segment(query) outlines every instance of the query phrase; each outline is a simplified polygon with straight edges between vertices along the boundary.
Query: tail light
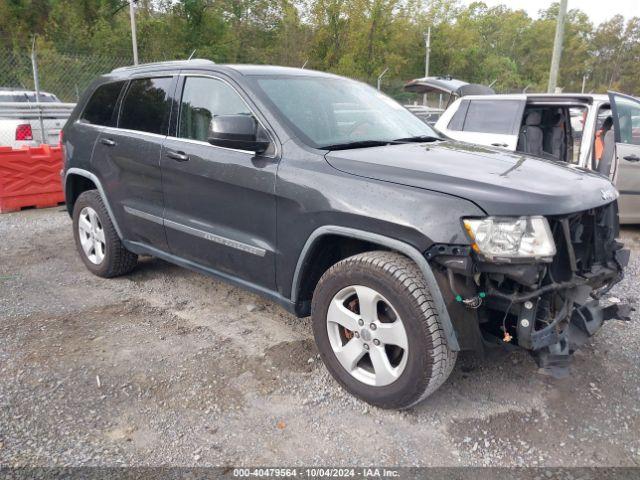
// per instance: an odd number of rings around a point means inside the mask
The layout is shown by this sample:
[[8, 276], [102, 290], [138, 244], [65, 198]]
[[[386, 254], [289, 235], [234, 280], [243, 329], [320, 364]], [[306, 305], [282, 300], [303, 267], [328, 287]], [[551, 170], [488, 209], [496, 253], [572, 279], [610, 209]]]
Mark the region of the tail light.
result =
[[33, 140], [32, 128], [30, 124], [19, 124], [16, 128], [15, 136], [15, 140], [22, 141]]

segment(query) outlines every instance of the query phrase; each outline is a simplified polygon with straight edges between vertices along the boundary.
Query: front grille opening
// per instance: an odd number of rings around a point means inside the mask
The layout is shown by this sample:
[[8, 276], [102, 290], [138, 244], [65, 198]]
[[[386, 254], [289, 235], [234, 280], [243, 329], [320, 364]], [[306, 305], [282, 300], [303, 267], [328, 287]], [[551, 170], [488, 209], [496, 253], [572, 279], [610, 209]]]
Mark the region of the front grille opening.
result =
[[569, 224], [570, 241], [575, 256], [576, 274], [581, 275], [591, 271], [595, 265], [600, 264], [604, 265], [613, 258], [613, 246], [618, 229], [617, 210], [616, 203], [614, 202], [609, 205], [563, 217], [553, 217], [549, 219], [556, 246], [557, 253], [548, 271], [552, 281], [558, 282], [570, 280], [573, 275], [571, 268], [570, 254], [562, 226], [562, 220], [566, 218]]

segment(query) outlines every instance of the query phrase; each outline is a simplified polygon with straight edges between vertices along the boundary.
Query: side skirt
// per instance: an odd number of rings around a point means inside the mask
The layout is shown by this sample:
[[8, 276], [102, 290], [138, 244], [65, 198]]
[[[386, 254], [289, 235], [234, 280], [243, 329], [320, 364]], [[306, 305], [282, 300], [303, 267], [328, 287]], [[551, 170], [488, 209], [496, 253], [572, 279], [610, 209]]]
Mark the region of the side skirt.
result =
[[295, 314], [295, 303], [276, 292], [255, 284], [228, 274], [196, 263], [139, 242], [135, 242], [124, 240], [123, 243], [126, 248], [132, 252], [141, 255], [150, 255], [190, 270], [218, 279], [260, 295], [265, 298], [278, 304], [291, 313]]

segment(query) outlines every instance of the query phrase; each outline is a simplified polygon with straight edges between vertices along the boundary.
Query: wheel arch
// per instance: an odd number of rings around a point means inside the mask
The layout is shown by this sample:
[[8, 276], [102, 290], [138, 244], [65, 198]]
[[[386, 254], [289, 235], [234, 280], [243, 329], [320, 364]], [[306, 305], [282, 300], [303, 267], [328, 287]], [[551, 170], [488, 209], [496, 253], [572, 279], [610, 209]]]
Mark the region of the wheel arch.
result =
[[[352, 242], [356, 249], [350, 255], [378, 249], [395, 251], [406, 256], [416, 264], [422, 273], [431, 292], [433, 301], [439, 315], [450, 349], [454, 351], [461, 350], [445, 302], [434, 274], [426, 259], [419, 250], [406, 242], [379, 234], [347, 227], [330, 225], [320, 227], [313, 231], [307, 240], [299, 256], [293, 277], [291, 295], [297, 313], [301, 316], [308, 315], [308, 299], [303, 297], [312, 290], [326, 268], [320, 268], [312, 261], [329, 241], [336, 239]], [[318, 270], [323, 271], [318, 276]], [[332, 262], [327, 268], [336, 263]]]
[[83, 169], [73, 167], [68, 169], [65, 174], [64, 181], [64, 189], [66, 205], [67, 210], [70, 216], [73, 214], [74, 205], [77, 199], [84, 191], [96, 189], [99, 193], [105, 206], [116, 231], [120, 239], [123, 239], [122, 234], [100, 181], [93, 173]]

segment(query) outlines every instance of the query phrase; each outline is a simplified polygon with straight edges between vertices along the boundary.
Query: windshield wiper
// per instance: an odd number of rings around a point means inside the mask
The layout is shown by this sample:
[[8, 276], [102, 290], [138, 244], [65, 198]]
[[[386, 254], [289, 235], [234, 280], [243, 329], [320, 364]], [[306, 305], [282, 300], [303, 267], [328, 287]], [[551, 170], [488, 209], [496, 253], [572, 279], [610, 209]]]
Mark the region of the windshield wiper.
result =
[[417, 136], [407, 137], [405, 138], [395, 139], [394, 142], [402, 143], [415, 142], [431, 142], [441, 140], [443, 139], [440, 137], [435, 136], [431, 135], [419, 135]]
[[391, 144], [397, 144], [400, 142], [393, 140], [364, 140], [360, 141], [357, 141], [337, 144], [322, 146], [318, 148], [328, 150], [341, 150], [361, 148], [365, 148], [390, 145]]

